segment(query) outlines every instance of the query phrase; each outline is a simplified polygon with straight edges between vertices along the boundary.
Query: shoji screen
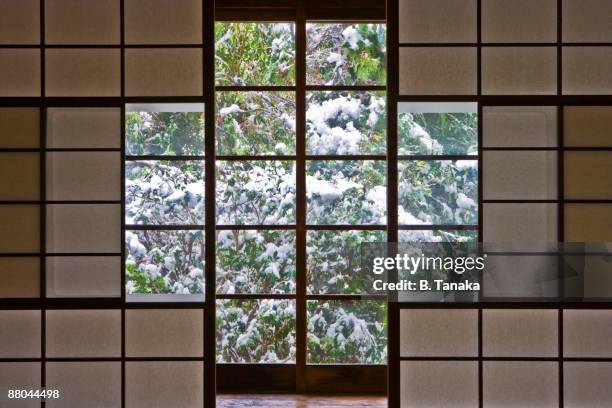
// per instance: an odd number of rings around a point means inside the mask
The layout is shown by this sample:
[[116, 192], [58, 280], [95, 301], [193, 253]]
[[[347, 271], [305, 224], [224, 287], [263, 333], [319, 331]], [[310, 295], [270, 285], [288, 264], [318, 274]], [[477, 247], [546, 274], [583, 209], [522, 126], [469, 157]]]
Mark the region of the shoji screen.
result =
[[[479, 176], [478, 213], [478, 241], [519, 246], [532, 254], [522, 258], [498, 255], [492, 258], [496, 271], [485, 276], [478, 304], [390, 304], [390, 407], [447, 406], [608, 406], [612, 400], [612, 393], [603, 385], [611, 379], [610, 351], [603, 341], [611, 314], [609, 298], [611, 291], [609, 265], [600, 257], [589, 257], [580, 274], [560, 275], [561, 268], [547, 266], [558, 257], [556, 247], [544, 244], [562, 242], [606, 242], [612, 239], [612, 188], [609, 175], [612, 171], [612, 109], [612, 33], [609, 22], [612, 17], [612, 3], [605, 0], [543, 0], [531, 1], [473, 0], [396, 0], [389, 2], [389, 143], [396, 143], [393, 133], [401, 137], [401, 124], [396, 121], [404, 103], [478, 102]], [[390, 219], [390, 240], [394, 238], [393, 223]], [[562, 260], [571, 263], [571, 256]]]
[[[126, 229], [126, 196], [130, 179], [126, 175], [126, 113], [128, 104], [193, 104], [210, 107], [210, 112], [198, 108], [202, 126], [214, 126], [213, 1], [183, 0], [170, 2], [157, 0], [0, 0], [0, 388], [60, 390], [60, 397], [47, 399], [46, 407], [214, 407], [214, 300], [214, 265], [200, 272], [213, 289], [206, 300], [202, 288], [197, 299], [161, 299], [141, 293], [143, 297], [130, 299], [126, 269], [132, 268]], [[205, 162], [214, 156], [214, 141], [201, 139], [197, 161]], [[8, 405], [28, 407], [41, 405], [40, 399], [25, 399]], [[214, 234], [201, 223], [196, 232], [210, 239], [214, 250]], [[206, 174], [200, 173], [198, 181], [204, 190]], [[6, 403], [5, 395], [0, 396], [0, 407]], [[202, 129], [201, 136], [215, 133]], [[141, 160], [156, 161], [145, 155]], [[214, 196], [214, 184], [208, 196]]]

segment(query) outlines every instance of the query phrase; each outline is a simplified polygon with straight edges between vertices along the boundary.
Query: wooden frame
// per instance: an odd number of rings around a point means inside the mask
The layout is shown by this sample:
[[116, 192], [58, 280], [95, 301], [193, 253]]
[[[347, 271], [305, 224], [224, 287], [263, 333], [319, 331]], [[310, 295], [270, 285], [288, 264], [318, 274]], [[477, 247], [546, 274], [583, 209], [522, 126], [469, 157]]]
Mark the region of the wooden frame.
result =
[[[125, 264], [126, 252], [124, 244], [125, 232], [125, 136], [124, 132], [125, 108], [126, 103], [193, 102], [204, 103], [206, 107], [206, 154], [202, 159], [214, 170], [214, 56], [214, 1], [202, 0], [202, 44], [144, 45], [125, 44], [124, 0], [120, 0], [120, 43], [115, 45], [75, 44], [50, 45], [45, 43], [45, 0], [40, 0], [40, 44], [32, 45], [0, 44], [0, 49], [20, 48], [39, 49], [41, 54], [40, 97], [0, 97], [0, 107], [31, 107], [39, 109], [40, 121], [40, 147], [35, 149], [0, 149], [3, 152], [38, 152], [40, 156], [40, 199], [32, 202], [20, 201], [2, 201], [0, 206], [10, 204], [35, 204], [40, 206], [40, 252], [33, 254], [21, 254], [1, 253], [0, 257], [19, 256], [31, 256], [40, 258], [40, 296], [36, 298], [0, 299], [0, 310], [41, 310], [41, 358], [1, 358], [0, 362], [41, 362], [41, 386], [45, 387], [46, 363], [61, 361], [115, 361], [121, 363], [121, 407], [125, 406], [126, 397], [125, 370], [126, 362], [137, 361], [202, 361], [204, 374], [203, 407], [214, 407], [216, 398], [215, 379], [215, 360], [216, 346], [215, 337], [210, 335], [215, 329], [214, 288], [215, 280], [214, 257], [214, 200], [208, 200], [207, 204], [205, 229], [207, 252], [211, 254], [213, 262], [207, 264], [205, 275], [207, 287], [214, 289], [207, 291], [203, 302], [127, 302], [125, 290], [125, 270], [121, 274], [121, 293], [120, 297], [94, 298], [46, 298], [46, 258], [60, 255], [91, 256], [110, 256], [121, 257], [123, 269]], [[131, 48], [198, 48], [202, 50], [203, 82], [202, 97], [126, 97], [125, 92], [125, 50]], [[50, 201], [46, 199], [46, 185], [45, 152], [64, 151], [120, 151], [122, 161], [121, 178], [122, 199], [118, 201]], [[125, 337], [125, 311], [132, 309], [187, 309], [203, 309], [204, 315], [203, 357], [127, 357]], [[115, 204], [121, 206], [121, 252], [100, 254], [94, 253], [46, 253], [46, 204], [59, 204]], [[47, 358], [45, 347], [46, 338], [45, 323], [46, 311], [59, 309], [96, 309], [117, 310], [121, 311], [121, 356], [116, 358], [99, 357], [81, 358]], [[45, 76], [45, 49], [68, 49], [69, 48], [112, 49], [120, 51], [121, 89], [119, 97], [50, 97], [46, 95]], [[47, 109], [53, 107], [116, 107], [121, 113], [121, 147], [117, 149], [50, 149], [46, 148], [47, 132]], [[206, 196], [215, 197], [214, 173], [206, 170]]]
[[[600, 47], [612, 45], [611, 43], [564, 43], [562, 39], [562, 0], [557, 0], [557, 34], [555, 43], [486, 43], [482, 41], [481, 18], [482, 0], [477, 0], [476, 6], [477, 24], [477, 38], [475, 43], [399, 43], [399, 0], [387, 0], [388, 66], [388, 111], [389, 185], [388, 210], [390, 222], [394, 219], [391, 215], [393, 211], [397, 211], [397, 198], [392, 179], [398, 170], [393, 168], [396, 159], [391, 157], [397, 150], [396, 140], [397, 126], [397, 106], [399, 102], [473, 102], [478, 104], [478, 152], [481, 159], [483, 151], [506, 150], [527, 151], [531, 150], [554, 151], [558, 154], [557, 162], [558, 196], [553, 200], [483, 200], [483, 177], [482, 160], [479, 161], [478, 240], [483, 242], [483, 203], [512, 203], [545, 202], [557, 204], [557, 240], [564, 243], [564, 204], [569, 203], [611, 203], [612, 200], [569, 200], [564, 198], [564, 164], [563, 155], [565, 151], [610, 151], [610, 148], [566, 148], [563, 142], [564, 126], [564, 108], [568, 106], [612, 106], [612, 95], [564, 95], [562, 91], [562, 51], [564, 46], [571, 45]], [[389, 327], [389, 382], [388, 389], [389, 407], [397, 408], [401, 406], [401, 391], [400, 362], [410, 360], [433, 361], [437, 360], [454, 361], [476, 361], [478, 365], [478, 406], [483, 408], [483, 361], [559, 361], [559, 406], [563, 408], [563, 361], [612, 361], [608, 358], [596, 359], [563, 357], [563, 311], [571, 309], [601, 309], [612, 310], [612, 301], [594, 298], [592, 303], [564, 297], [563, 279], [559, 279], [559, 296], [546, 301], [529, 298], [491, 298], [475, 303], [399, 303], [391, 295], [388, 309]], [[400, 357], [400, 312], [404, 309], [475, 309], [478, 313], [478, 357]], [[400, 95], [399, 90], [399, 49], [403, 47], [475, 47], [477, 52], [477, 92], [473, 95]], [[483, 356], [482, 345], [482, 317], [484, 309], [553, 309], [558, 311], [558, 332], [559, 356], [552, 358], [492, 358]], [[557, 93], [550, 95], [483, 95], [482, 90], [482, 50], [485, 46], [508, 47], [555, 47], [557, 55]], [[482, 135], [483, 108], [493, 106], [547, 106], [556, 107], [557, 121], [557, 146], [545, 148], [483, 148]], [[388, 241], [397, 242], [397, 225], [394, 229], [390, 223]]]
[[[254, 392], [289, 392], [384, 393], [386, 388], [386, 365], [309, 365], [306, 361], [306, 304], [308, 300], [322, 299], [327, 300], [360, 300], [361, 295], [307, 295], [306, 290], [306, 232], [310, 230], [385, 230], [385, 225], [308, 225], [306, 221], [306, 160], [386, 160], [386, 155], [306, 155], [306, 93], [310, 91], [331, 90], [374, 90], [385, 91], [386, 86], [323, 86], [306, 84], [306, 21], [331, 22], [377, 21], [384, 20], [384, 5], [379, 1], [369, 2], [378, 6], [371, 9], [361, 9], [359, 3], [343, 9], [316, 1], [307, 7], [300, 1], [298, 6], [288, 2], [256, 2], [259, 7], [247, 8], [240, 7], [253, 3], [238, 1], [225, 3], [217, 9], [217, 21], [231, 22], [248, 21], [288, 21], [296, 23], [296, 86], [217, 86], [216, 91], [292, 91], [296, 93], [296, 154], [279, 156], [216, 156], [220, 160], [244, 161], [249, 160], [287, 160], [296, 162], [296, 221], [294, 225], [219, 225], [216, 230], [241, 229], [296, 230], [296, 278], [297, 290], [295, 294], [253, 294], [217, 295], [217, 299], [296, 299], [296, 363], [278, 365], [217, 363], [219, 391], [235, 392], [239, 389]], [[266, 383], [261, 383], [263, 377], [267, 378]]]

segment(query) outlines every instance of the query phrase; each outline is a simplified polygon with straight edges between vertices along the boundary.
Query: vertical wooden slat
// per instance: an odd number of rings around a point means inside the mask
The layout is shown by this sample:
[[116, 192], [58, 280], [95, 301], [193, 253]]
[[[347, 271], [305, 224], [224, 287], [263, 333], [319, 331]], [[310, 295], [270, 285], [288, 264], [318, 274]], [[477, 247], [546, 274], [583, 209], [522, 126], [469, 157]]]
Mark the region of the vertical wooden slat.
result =
[[[398, 19], [399, 7], [399, 0], [387, 0], [387, 241], [393, 243], [398, 242], [398, 166], [397, 107], [399, 96], [399, 23]], [[396, 294], [390, 294], [387, 311], [388, 315], [388, 369], [387, 382], [388, 406], [392, 408], [399, 408], [401, 403], [400, 398], [400, 387], [401, 383], [399, 351], [400, 347], [399, 328], [399, 309]], [[394, 274], [390, 274], [390, 280], [393, 279]]]
[[203, 93], [203, 100], [205, 104], [205, 207], [205, 287], [204, 334], [204, 407], [209, 408], [215, 407], [216, 399], [216, 337], [215, 328], [216, 306], [216, 256], [215, 227], [216, 223], [215, 206], [215, 177], [216, 172], [215, 163], [215, 53], [215, 17], [214, 0], [204, 0], [203, 5]]
[[296, 392], [304, 392], [306, 388], [305, 374], [305, 368], [307, 356], [307, 311], [306, 288], [307, 283], [306, 264], [306, 163], [305, 159], [306, 151], [306, 92], [305, 88], [306, 82], [306, 18], [304, 9], [297, 9], [296, 14], [296, 200], [296, 292]]

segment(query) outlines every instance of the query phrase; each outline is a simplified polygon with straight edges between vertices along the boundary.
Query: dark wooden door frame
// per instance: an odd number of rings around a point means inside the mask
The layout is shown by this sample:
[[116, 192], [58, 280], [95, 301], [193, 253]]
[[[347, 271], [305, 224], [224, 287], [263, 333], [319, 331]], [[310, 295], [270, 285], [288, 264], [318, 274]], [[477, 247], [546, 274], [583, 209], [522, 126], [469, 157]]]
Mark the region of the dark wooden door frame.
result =
[[[306, 21], [348, 22], [367, 21], [385, 22], [385, 1], [375, 0], [342, 1], [334, 0], [329, 1], [315, 0], [260, 1], [230, 0], [218, 4], [216, 10], [216, 21], [238, 22], [243, 21], [290, 21], [296, 23], [296, 86], [216, 87], [216, 90], [233, 91], [263, 90], [272, 91], [294, 91], [296, 95], [296, 155], [284, 158], [296, 161], [296, 224], [290, 228], [296, 231], [296, 282], [297, 290], [295, 294], [279, 295], [254, 294], [250, 295], [217, 295], [217, 299], [230, 299], [241, 298], [252, 299], [275, 298], [296, 300], [296, 364], [217, 364], [217, 389], [221, 392], [292, 392], [385, 394], [387, 386], [387, 365], [311, 365], [307, 364], [306, 340], [307, 336], [306, 307], [308, 299], [360, 300], [360, 295], [308, 295], [306, 289], [307, 285], [306, 264], [306, 233], [309, 227], [306, 222], [305, 183], [306, 161], [314, 158], [306, 155], [306, 92], [316, 90], [386, 90], [386, 86], [310, 86], [306, 84]], [[334, 229], [361, 229], [384, 230], [385, 226], [334, 226]], [[346, 159], [362, 159], [366, 156], [328, 156], [320, 158]], [[262, 158], [254, 156], [236, 158], [222, 157], [226, 159], [242, 160]], [[252, 230], [271, 226], [248, 226]], [[376, 159], [386, 160], [386, 156], [382, 155]]]

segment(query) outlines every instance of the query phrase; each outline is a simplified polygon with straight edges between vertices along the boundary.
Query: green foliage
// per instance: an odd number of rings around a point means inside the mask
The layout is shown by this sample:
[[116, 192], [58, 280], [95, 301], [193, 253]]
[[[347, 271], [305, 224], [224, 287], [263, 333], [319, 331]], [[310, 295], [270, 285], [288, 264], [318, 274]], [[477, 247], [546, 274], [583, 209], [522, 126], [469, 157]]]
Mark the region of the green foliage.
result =
[[217, 224], [238, 224], [245, 225], [270, 224], [274, 225], [291, 224], [295, 221], [295, 173], [294, 162], [273, 161], [217, 161]]
[[204, 165], [202, 161], [130, 161], [126, 163], [126, 223], [141, 225], [163, 225], [172, 224], [196, 225], [204, 223]]
[[307, 83], [325, 85], [384, 85], [386, 80], [386, 26], [382, 24], [344, 24], [312, 23], [307, 25]]
[[386, 101], [384, 92], [346, 92], [325, 91], [307, 93], [307, 153], [312, 154], [384, 154], [386, 150]]
[[126, 263], [126, 277], [129, 281], [133, 282], [134, 288], [130, 293], [138, 293], [142, 294], [146, 293], [150, 294], [167, 293], [170, 289], [164, 280], [161, 276], [153, 277], [142, 269], [140, 269], [136, 263]]
[[345, 294], [359, 294], [372, 292], [371, 283], [371, 276], [364, 274], [360, 264], [361, 250], [361, 244], [375, 242], [386, 242], [386, 231], [354, 231], [309, 231], [307, 235], [308, 292], [315, 294], [336, 293]]
[[244, 363], [250, 362], [263, 363], [287, 363], [295, 361], [295, 301], [265, 299], [267, 300], [223, 300], [217, 302], [216, 332], [218, 347], [217, 361]]
[[295, 154], [295, 94], [290, 92], [217, 92], [217, 102], [216, 137], [217, 153], [221, 155]]
[[386, 307], [385, 302], [367, 301], [341, 302], [337, 301], [309, 301], [307, 305], [308, 317], [308, 354], [307, 358], [309, 363], [346, 364], [362, 363], [369, 364], [385, 364], [387, 356]]
[[461, 230], [413, 230], [409, 231], [400, 231], [398, 238], [400, 243], [423, 242], [475, 242], [478, 238], [478, 232], [474, 230], [469, 230], [465, 231]]
[[[306, 163], [307, 223], [318, 225], [387, 224], [387, 163], [377, 160], [313, 160]], [[296, 223], [296, 162], [276, 160], [218, 161], [215, 199], [218, 225], [291, 225]], [[294, 231], [272, 230], [218, 230], [216, 234], [216, 274], [218, 291], [223, 294], [270, 293], [296, 293], [296, 235]], [[216, 150], [219, 155], [295, 155], [296, 100], [293, 92], [223, 92], [217, 92]], [[306, 94], [307, 153], [315, 155], [385, 154], [387, 150], [384, 92], [316, 92]], [[477, 218], [477, 167], [474, 161], [431, 161], [401, 161], [399, 168], [399, 224], [474, 224]], [[309, 363], [357, 363], [380, 364], [386, 362], [386, 308], [383, 302], [367, 300], [354, 302], [314, 301], [307, 302], [307, 358]], [[295, 32], [292, 24], [264, 23], [216, 23], [216, 79], [218, 85], [295, 85]], [[217, 302], [217, 361], [285, 363], [295, 361], [296, 301], [267, 299], [263, 300], [224, 300]], [[385, 83], [385, 26], [373, 24], [315, 24], [307, 25], [307, 80], [309, 84], [339, 85], [381, 85]], [[203, 231], [129, 231], [126, 237], [128, 293], [203, 293]], [[203, 223], [203, 168], [198, 162], [176, 164], [140, 161], [126, 167], [127, 222], [145, 225], [178, 225]], [[358, 255], [361, 242], [385, 242], [385, 231], [307, 231], [308, 294], [367, 294], [369, 278], [358, 276]], [[144, 113], [126, 115], [128, 154], [203, 154], [203, 115], [199, 113]], [[476, 114], [399, 114], [399, 154], [471, 154], [476, 152]], [[473, 231], [401, 231], [400, 241], [455, 240], [474, 239]]]
[[249, 230], [225, 230], [217, 232], [217, 293], [295, 293], [295, 233], [290, 231], [270, 230], [259, 231]]
[[477, 133], [477, 114], [473, 113], [399, 113], [398, 118], [398, 136], [399, 154], [407, 155], [422, 154], [442, 154], [455, 155], [476, 154], [478, 146]]
[[331, 161], [312, 161], [307, 164], [307, 221], [312, 224], [342, 224], [351, 225], [384, 223], [386, 211], [385, 202], [386, 181], [385, 162], [367, 160], [361, 161]]
[[217, 23], [215, 28], [216, 44], [215, 76], [218, 85], [291, 85], [295, 83], [295, 28], [293, 24], [283, 23]]
[[126, 288], [128, 293], [177, 294], [202, 294], [204, 289], [203, 273], [204, 267], [204, 236], [203, 231], [126, 231], [126, 251], [128, 255], [126, 261]]
[[[402, 222], [410, 224], [477, 224], [477, 161], [406, 161], [400, 163], [398, 167], [400, 172], [399, 201], [402, 211], [407, 212], [406, 218], [416, 218], [411, 222]], [[400, 223], [402, 217], [400, 213]]]
[[128, 112], [125, 117], [126, 137], [126, 153], [130, 155], [202, 155], [204, 151], [204, 114], [200, 112]]

